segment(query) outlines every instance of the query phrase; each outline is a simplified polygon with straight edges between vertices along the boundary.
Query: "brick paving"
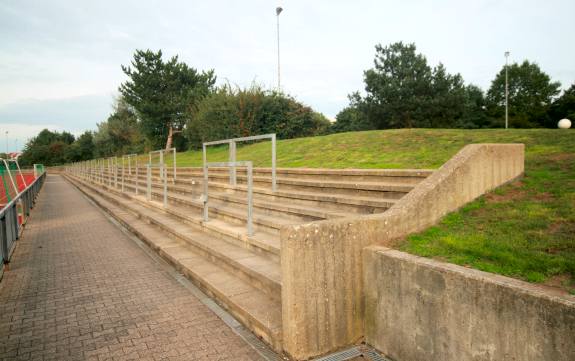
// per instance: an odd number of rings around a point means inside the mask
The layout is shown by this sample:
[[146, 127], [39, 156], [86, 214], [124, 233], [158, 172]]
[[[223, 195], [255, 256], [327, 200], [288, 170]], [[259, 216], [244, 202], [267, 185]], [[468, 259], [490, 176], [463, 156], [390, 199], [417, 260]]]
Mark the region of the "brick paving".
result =
[[59, 176], [51, 175], [47, 179], [31, 218], [13, 256], [10, 268], [0, 283], [0, 359], [26, 360], [258, 360], [258, 354], [183, 286], [82, 196], [80, 192]]

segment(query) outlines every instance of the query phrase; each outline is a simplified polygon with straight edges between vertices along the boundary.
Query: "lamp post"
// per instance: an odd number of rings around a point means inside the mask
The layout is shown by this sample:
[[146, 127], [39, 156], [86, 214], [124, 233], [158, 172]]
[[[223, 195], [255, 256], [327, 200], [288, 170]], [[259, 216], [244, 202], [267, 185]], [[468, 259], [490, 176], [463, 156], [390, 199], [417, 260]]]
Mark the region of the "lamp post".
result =
[[507, 51], [505, 53], [506, 62], [505, 67], [505, 129], [508, 129], [508, 78], [508, 58], [511, 52]]
[[277, 69], [278, 74], [277, 77], [278, 85], [277, 87], [279, 92], [281, 90], [280, 75], [280, 44], [279, 23], [279, 16], [283, 10], [283, 8], [279, 6], [277, 7], [276, 8], [277, 28], [277, 63], [278, 71]]
[[6, 142], [6, 157], [8, 157], [9, 150], [8, 137], [8, 133], [10, 132], [6, 131], [5, 130]]

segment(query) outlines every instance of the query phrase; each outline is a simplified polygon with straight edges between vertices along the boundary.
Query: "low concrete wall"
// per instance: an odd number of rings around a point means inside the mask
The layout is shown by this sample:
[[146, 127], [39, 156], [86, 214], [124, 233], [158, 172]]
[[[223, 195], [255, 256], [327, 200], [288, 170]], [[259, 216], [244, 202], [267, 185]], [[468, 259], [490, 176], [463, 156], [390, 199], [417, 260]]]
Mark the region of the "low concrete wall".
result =
[[423, 258], [382, 247], [373, 246], [364, 249], [365, 319], [366, 341], [396, 361], [480, 361], [494, 360], [540, 361], [544, 360], [563, 361], [575, 361], [575, 297], [567, 295], [554, 295], [538, 286], [514, 279]]
[[296, 359], [304, 359], [323, 354], [356, 342], [362, 338], [364, 314], [361, 252], [364, 247], [375, 244], [386, 245], [389, 241], [426, 228], [434, 224], [444, 215], [455, 210], [488, 191], [522, 175], [524, 170], [524, 146], [520, 144], [473, 144], [465, 147], [437, 171], [422, 182], [385, 213], [344, 219], [323, 221], [282, 228], [281, 232], [282, 292], [282, 311], [284, 350]]

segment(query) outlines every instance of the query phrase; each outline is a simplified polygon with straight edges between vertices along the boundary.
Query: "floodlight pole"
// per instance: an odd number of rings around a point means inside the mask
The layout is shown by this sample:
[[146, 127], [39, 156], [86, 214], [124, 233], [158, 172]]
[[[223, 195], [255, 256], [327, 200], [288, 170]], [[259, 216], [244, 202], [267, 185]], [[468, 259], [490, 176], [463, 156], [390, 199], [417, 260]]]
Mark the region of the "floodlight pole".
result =
[[505, 129], [508, 129], [508, 98], [509, 94], [508, 87], [508, 59], [510, 52], [506, 50], [505, 55], [506, 60], [505, 69]]
[[278, 6], [279, 7], [276, 7], [277, 30], [277, 57], [278, 77], [278, 93], [281, 89], [280, 74], [280, 42], [279, 21], [279, 16], [283, 10], [283, 8]]

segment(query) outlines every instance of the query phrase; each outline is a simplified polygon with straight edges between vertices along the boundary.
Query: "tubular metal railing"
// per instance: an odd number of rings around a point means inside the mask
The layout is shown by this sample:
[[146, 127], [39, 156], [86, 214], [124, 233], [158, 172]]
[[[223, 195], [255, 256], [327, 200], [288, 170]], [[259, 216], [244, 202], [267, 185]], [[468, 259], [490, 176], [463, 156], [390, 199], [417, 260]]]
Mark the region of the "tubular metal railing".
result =
[[[34, 206], [36, 198], [45, 180], [46, 173], [42, 172], [32, 183], [28, 185], [0, 210], [0, 250], [3, 264], [8, 264], [17, 239], [19, 239], [21, 230], [27, 218], [30, 214], [30, 211]], [[18, 207], [21, 211], [21, 222], [19, 222]]]
[[[271, 158], [272, 184], [272, 191], [276, 191], [277, 188], [276, 183], [276, 133], [268, 134], [245, 137], [228, 139], [208, 142], [203, 143], [203, 158], [204, 168], [207, 161], [207, 155], [206, 150], [207, 146], [225, 144], [229, 145], [229, 163], [233, 163], [236, 162], [236, 143], [241, 142], [259, 140], [266, 139], [270, 139], [272, 144]], [[236, 166], [230, 166], [230, 185], [236, 185]]]
[[[276, 191], [277, 187], [276, 174], [276, 133], [207, 142], [203, 143], [203, 193], [201, 197], [203, 201], [203, 218], [205, 222], [209, 222], [208, 188], [209, 178], [208, 171], [209, 167], [226, 167], [230, 169], [230, 184], [237, 185], [236, 167], [245, 167], [247, 174], [247, 194], [248, 200], [247, 231], [249, 236], [253, 236], [253, 161], [236, 161], [236, 143], [267, 139], [271, 139], [271, 170], [272, 190]], [[125, 180], [127, 174], [132, 176], [132, 158], [135, 158], [135, 194], [139, 194], [139, 174], [138, 155], [131, 154], [121, 156], [121, 170], [117, 157], [95, 159], [65, 165], [65, 171], [70, 174], [117, 189], [120, 185], [122, 193], [126, 191]], [[168, 187], [167, 182], [168, 166], [165, 162], [166, 153], [173, 152], [173, 179], [175, 183], [177, 166], [175, 148], [152, 151], [148, 153], [149, 162], [145, 165], [146, 175], [145, 190], [141, 191], [147, 201], [152, 201], [152, 172], [154, 168], [159, 168], [159, 175], [162, 182], [163, 194], [163, 206], [168, 207]], [[229, 162], [207, 162], [206, 147], [221, 144], [229, 144]], [[128, 172], [126, 172], [125, 164], [128, 160]], [[159, 159], [154, 159], [155, 154], [159, 155]]]
[[165, 209], [168, 204], [168, 199], [167, 192], [168, 194], [167, 181], [167, 167], [163, 164], [154, 165], [152, 164], [146, 164], [146, 197], [147, 201], [152, 201], [152, 168], [156, 167], [159, 168], [160, 178], [162, 180], [163, 200], [163, 205]]
[[209, 198], [208, 189], [209, 177], [208, 172], [210, 167], [247, 167], [247, 195], [248, 201], [247, 208], [247, 232], [248, 236], [253, 236], [253, 165], [251, 161], [236, 161], [232, 162], [218, 162], [204, 163], [203, 174], [204, 181], [203, 182], [203, 194], [201, 199], [203, 203], [203, 214], [204, 222], [209, 222], [209, 208], [208, 204]]
[[[165, 165], [164, 156], [167, 153], [172, 152], [173, 159], [172, 162], [173, 162], [172, 167], [173, 177], [172, 177], [175, 182], [176, 178], [177, 171], [176, 154], [176, 148], [170, 148], [168, 149], [163, 149], [152, 151], [149, 152], [149, 164], [156, 165]], [[152, 162], [153, 153], [154, 154], [155, 154], [158, 153], [159, 155], [159, 162], [157, 163]], [[159, 176], [163, 177], [163, 173]]]
[[136, 154], [129, 154], [127, 155], [123, 155], [121, 159], [122, 159], [121, 174], [121, 188], [123, 193], [125, 189], [126, 160], [128, 164], [128, 175], [132, 176], [132, 158], [136, 159], [135, 160], [136, 172], [136, 193], [138, 193], [138, 181], [137, 177], [138, 167], [138, 155]]

